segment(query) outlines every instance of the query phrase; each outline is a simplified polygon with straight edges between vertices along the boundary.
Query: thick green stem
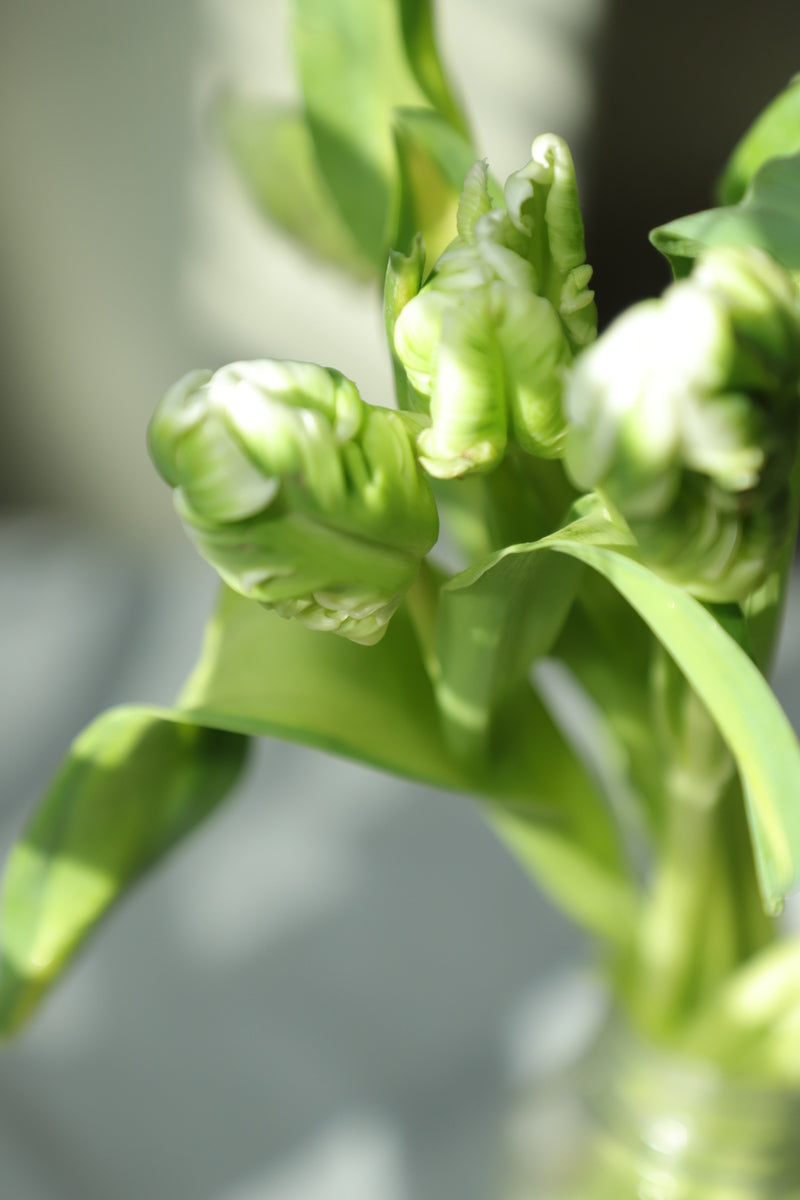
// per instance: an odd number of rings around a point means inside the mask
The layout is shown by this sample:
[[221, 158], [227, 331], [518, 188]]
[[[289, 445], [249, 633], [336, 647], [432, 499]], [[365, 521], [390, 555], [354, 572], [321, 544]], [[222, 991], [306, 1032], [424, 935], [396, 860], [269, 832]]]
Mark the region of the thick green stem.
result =
[[637, 1018], [644, 1028], [660, 1032], [666, 1031], [679, 1021], [689, 1001], [697, 955], [696, 941], [701, 927], [715, 845], [715, 798], [698, 789], [693, 795], [688, 787], [671, 797], [667, 811], [666, 826], [652, 889], [641, 920], [637, 949], [638, 967], [633, 1000]]

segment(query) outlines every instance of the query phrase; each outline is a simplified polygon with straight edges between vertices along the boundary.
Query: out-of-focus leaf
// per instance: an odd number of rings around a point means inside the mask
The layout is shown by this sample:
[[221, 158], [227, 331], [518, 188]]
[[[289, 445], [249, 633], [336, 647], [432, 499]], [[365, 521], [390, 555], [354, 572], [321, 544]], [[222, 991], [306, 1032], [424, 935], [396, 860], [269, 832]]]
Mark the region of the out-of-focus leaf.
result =
[[13, 848], [4, 873], [1, 904], [0, 1035], [12, 1034], [24, 1023], [93, 928], [142, 875], [213, 810], [236, 781], [244, 761], [246, 739], [240, 735], [191, 725], [167, 711], [133, 707], [113, 709], [98, 718], [78, 737], [23, 834]]
[[[491, 762], [466, 765], [453, 757], [442, 733], [434, 694], [405, 606], [397, 612], [382, 642], [367, 648], [285, 621], [231, 592], [224, 590], [199, 664], [180, 701], [189, 720], [251, 734], [276, 736], [325, 750], [426, 783], [485, 797], [487, 814], [561, 906], [604, 936], [619, 940], [625, 938], [633, 911], [631, 886], [620, 860], [614, 832], [594, 785], [530, 687], [518, 688], [497, 736]], [[573, 881], [579, 877], [585, 881], [583, 893]]]
[[740, 203], [683, 217], [655, 229], [650, 234], [650, 241], [669, 261], [676, 278], [683, 278], [689, 274], [696, 256], [706, 247], [722, 245], [750, 245], [768, 253], [785, 268], [794, 271], [800, 270], [800, 153], [787, 157], [768, 159], [754, 175]]
[[409, 66], [403, 37], [400, 0], [293, 0], [294, 26], [293, 39], [308, 122], [319, 167], [345, 221], [367, 258], [380, 269], [384, 268], [389, 229], [398, 179], [398, 170], [392, 130], [392, 110], [399, 105], [421, 106], [428, 102]]
[[[397, 108], [392, 115], [399, 166], [398, 210], [394, 222], [393, 245], [404, 250], [409, 248], [416, 233], [422, 232], [426, 251], [426, 272], [430, 269], [457, 233], [456, 214], [465, 178], [477, 155], [470, 140], [454, 128], [437, 112], [431, 109]], [[493, 181], [491, 194], [496, 202], [502, 203], [502, 192]]]
[[440, 112], [450, 126], [468, 140], [469, 136], [468, 124], [462, 108], [454, 94], [451, 86], [445, 75], [437, 51], [435, 37], [432, 0], [401, 0], [401, 18], [404, 41], [409, 63], [417, 81], [433, 107]]
[[740, 140], [729, 159], [717, 188], [718, 197], [722, 205], [734, 205], [742, 199], [750, 182], [759, 169], [771, 158], [797, 154], [800, 150], [800, 75], [796, 75], [785, 90], [770, 103], [756, 119]]
[[521, 684], [498, 709], [491, 766], [483, 787], [490, 800], [485, 810], [492, 826], [559, 908], [585, 928], [616, 945], [626, 945], [633, 931], [637, 908], [636, 891], [614, 819], [605, 800], [529, 684]]
[[[436, 55], [429, 0], [293, 0], [295, 50], [307, 118], [320, 170], [344, 220], [366, 257], [382, 271], [398, 225], [414, 234], [410, 221], [399, 215], [401, 181], [394, 129], [394, 110], [436, 107], [442, 123], [468, 144], [463, 116], [449, 91]], [[447, 177], [450, 149], [442, 144], [446, 162], [435, 166], [419, 157], [414, 169], [417, 186]], [[438, 214], [443, 200], [440, 195], [432, 206]]]
[[228, 97], [219, 106], [218, 117], [222, 135], [230, 156], [250, 197], [267, 218], [316, 256], [346, 270], [357, 279], [375, 279], [378, 270], [360, 250], [357, 242], [345, 223], [316, 163], [314, 145], [304, 116], [300, 113], [253, 101]]

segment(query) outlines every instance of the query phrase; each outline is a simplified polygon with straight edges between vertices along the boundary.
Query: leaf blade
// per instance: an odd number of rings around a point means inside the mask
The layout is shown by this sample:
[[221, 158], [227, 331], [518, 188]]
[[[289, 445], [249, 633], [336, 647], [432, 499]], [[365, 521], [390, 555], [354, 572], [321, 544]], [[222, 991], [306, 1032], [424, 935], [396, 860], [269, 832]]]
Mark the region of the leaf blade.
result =
[[311, 254], [342, 269], [361, 281], [376, 278], [376, 268], [360, 251], [357, 242], [340, 216], [315, 160], [313, 143], [303, 113], [236, 97], [226, 97], [218, 107], [217, 122], [229, 156], [249, 197], [263, 215]]
[[683, 217], [654, 229], [650, 235], [650, 241], [669, 262], [677, 279], [689, 274], [695, 257], [706, 247], [725, 245], [750, 245], [765, 251], [787, 270], [800, 271], [800, 153], [785, 157], [769, 159], [756, 172], [742, 200], [737, 204], [717, 208]]
[[191, 719], [258, 736], [275, 736], [324, 750], [434, 785], [458, 789], [467, 786], [466, 776], [450, 760], [440, 735], [431, 688], [407, 613], [402, 609], [394, 616], [382, 641], [371, 647], [360, 646], [332, 635], [308, 630], [297, 621], [285, 620], [223, 587], [198, 665], [179, 700], [180, 710]]
[[454, 580], [453, 587], [471, 587], [482, 577], [496, 572], [505, 558], [553, 552], [575, 558], [604, 577], [639, 614], [677, 664], [714, 719], [737, 764], [743, 787], [762, 897], [769, 913], [779, 913], [784, 897], [800, 885], [800, 803], [800, 745], [789, 722], [763, 675], [745, 652], [703, 605], [635, 560], [626, 537], [603, 516], [599, 505], [588, 505], [580, 519], [536, 543], [513, 545]]
[[409, 66], [401, 21], [401, 6], [395, 1], [376, 3], [372, 0], [293, 0], [293, 40], [305, 107], [318, 165], [344, 219], [367, 258], [381, 270], [384, 265], [389, 221], [397, 180], [397, 167], [391, 130], [391, 110], [398, 105], [426, 105], [427, 99]]
[[752, 178], [769, 159], [800, 152], [800, 75], [796, 75], [785, 89], [763, 110], [737, 144], [727, 163], [717, 189], [720, 201], [724, 205], [736, 204], [742, 199]]
[[77, 738], [25, 831], [12, 850], [3, 879], [1, 907], [0, 1035], [8, 1036], [23, 1025], [100, 920], [134, 883], [214, 809], [235, 782], [243, 765], [246, 741], [239, 736], [193, 727], [166, 710], [130, 707], [113, 709], [99, 717]]
[[[276, 736], [333, 753], [421, 782], [482, 797], [484, 814], [564, 908], [601, 935], [616, 941], [626, 936], [633, 907], [631, 883], [621, 866], [601, 800], [591, 780], [532, 689], [525, 687], [513, 697], [496, 758], [486, 765], [466, 765], [452, 756], [441, 727], [434, 693], [407, 613], [401, 607], [380, 644], [365, 648], [284, 620], [233, 593], [223, 591], [201, 660], [180, 702], [188, 719], [256, 735]], [[594, 903], [582, 906], [568, 879], [556, 871], [556, 847], [560, 864], [592, 881]]]
[[701, 604], [672, 584], [667, 583], [627, 555], [610, 548], [570, 542], [563, 537], [550, 540], [553, 549], [574, 556], [602, 574], [632, 605], [664, 645], [710, 712], [737, 763], [743, 785], [762, 895], [768, 911], [777, 914], [787, 893], [800, 885], [800, 806], [795, 802], [800, 793], [800, 747], [786, 716], [761, 673], [745, 653]]

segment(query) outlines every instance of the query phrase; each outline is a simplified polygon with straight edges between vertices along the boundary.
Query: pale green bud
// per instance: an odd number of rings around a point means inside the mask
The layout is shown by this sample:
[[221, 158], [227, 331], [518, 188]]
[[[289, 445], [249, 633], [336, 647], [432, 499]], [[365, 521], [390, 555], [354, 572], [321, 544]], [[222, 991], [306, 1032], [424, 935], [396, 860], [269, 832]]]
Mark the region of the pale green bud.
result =
[[627, 310], [575, 364], [564, 397], [569, 427], [565, 455], [565, 468], [579, 488], [598, 490], [626, 518], [647, 562], [703, 599], [719, 602], [744, 599], [767, 575], [790, 529], [789, 476], [798, 440], [800, 357], [800, 308], [792, 279], [764, 254], [749, 247], [719, 247], [701, 256], [690, 278], [670, 286], [660, 300], [648, 301]]
[[597, 319], [593, 293], [588, 286], [593, 271], [586, 261], [584, 230], [573, 163], [567, 144], [555, 135], [545, 134], [533, 141], [530, 163], [509, 177], [505, 189], [506, 208], [513, 225], [527, 238], [526, 255], [534, 267], [538, 282], [536, 290], [550, 300], [564, 322], [572, 348], [578, 350], [595, 339], [597, 330]]
[[235, 363], [216, 372], [193, 372], [170, 389], [155, 412], [147, 436], [156, 468], [175, 491], [175, 507], [198, 550], [234, 590], [288, 617], [296, 617], [313, 629], [328, 630], [369, 645], [380, 638], [438, 535], [438, 518], [431, 487], [416, 463], [413, 444], [422, 419], [365, 404], [354, 385], [339, 373], [310, 364], [260, 361]]
[[430, 279], [403, 307], [394, 323], [394, 350], [412, 388], [429, 406], [431, 426], [419, 436], [419, 459], [431, 475], [446, 479], [496, 467], [511, 438], [530, 454], [551, 458], [561, 455], [565, 431], [562, 402], [563, 372], [577, 350], [596, 335], [596, 312], [588, 282], [592, 272], [585, 262], [583, 230], [571, 157], [565, 143], [549, 134], [534, 141], [531, 162], [506, 182], [505, 207], [493, 205], [485, 163], [476, 163], [467, 175], [457, 214], [458, 235], [439, 260]]

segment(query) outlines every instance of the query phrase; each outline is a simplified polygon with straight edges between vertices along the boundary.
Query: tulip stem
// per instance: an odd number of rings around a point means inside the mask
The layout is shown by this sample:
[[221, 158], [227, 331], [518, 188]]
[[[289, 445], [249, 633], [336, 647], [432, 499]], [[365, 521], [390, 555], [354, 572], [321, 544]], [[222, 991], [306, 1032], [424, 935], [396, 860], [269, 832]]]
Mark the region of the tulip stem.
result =
[[423, 559], [418, 576], [407, 593], [405, 602], [416, 636], [425, 668], [430, 679], [434, 682], [438, 675], [438, 665], [436, 649], [436, 626], [439, 588], [441, 583], [441, 575], [428, 559]]

